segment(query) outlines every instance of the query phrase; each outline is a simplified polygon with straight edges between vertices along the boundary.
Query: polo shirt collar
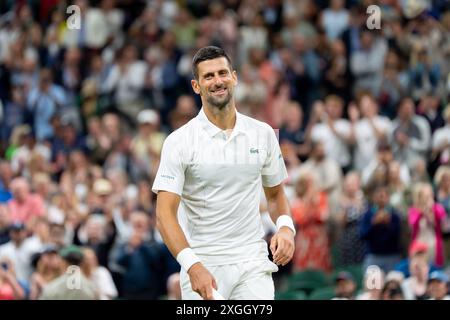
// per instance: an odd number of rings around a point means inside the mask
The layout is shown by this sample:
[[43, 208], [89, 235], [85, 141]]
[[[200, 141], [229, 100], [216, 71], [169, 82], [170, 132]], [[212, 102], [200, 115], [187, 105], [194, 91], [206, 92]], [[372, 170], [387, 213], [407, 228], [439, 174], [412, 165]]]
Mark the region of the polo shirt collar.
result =
[[[220, 133], [224, 131], [212, 123], [207, 117], [204, 111], [204, 107], [202, 107], [197, 116], [198, 119], [201, 125], [206, 132], [212, 137], [213, 137]], [[245, 127], [243, 119], [243, 115], [236, 111], [236, 121], [235, 126], [233, 129], [232, 136], [234, 136], [238, 134], [239, 133], [245, 133]]]

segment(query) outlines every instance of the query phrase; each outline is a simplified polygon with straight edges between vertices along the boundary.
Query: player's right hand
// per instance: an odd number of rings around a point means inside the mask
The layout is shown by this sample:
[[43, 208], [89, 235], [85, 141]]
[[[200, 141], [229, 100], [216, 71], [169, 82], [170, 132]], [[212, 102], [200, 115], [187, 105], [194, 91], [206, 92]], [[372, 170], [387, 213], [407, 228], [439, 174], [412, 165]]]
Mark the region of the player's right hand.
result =
[[216, 281], [209, 271], [199, 262], [191, 267], [188, 271], [188, 276], [189, 274], [191, 286], [193, 291], [197, 292], [204, 300], [213, 300], [213, 288], [217, 290], [217, 285]]

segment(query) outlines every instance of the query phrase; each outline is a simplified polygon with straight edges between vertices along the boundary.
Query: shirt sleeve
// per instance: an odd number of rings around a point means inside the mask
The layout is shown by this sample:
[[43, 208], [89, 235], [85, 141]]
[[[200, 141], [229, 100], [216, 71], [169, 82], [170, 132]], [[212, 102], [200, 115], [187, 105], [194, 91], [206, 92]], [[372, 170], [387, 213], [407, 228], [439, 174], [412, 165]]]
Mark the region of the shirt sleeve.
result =
[[281, 182], [287, 178], [288, 176], [286, 168], [279, 144], [278, 140], [273, 129], [271, 128], [267, 131], [268, 137], [268, 155], [262, 169], [262, 183], [264, 187], [272, 187], [281, 184]]
[[182, 143], [181, 139], [177, 139], [172, 135], [165, 140], [162, 150], [160, 164], [153, 184], [152, 191], [157, 194], [160, 190], [172, 192], [181, 196], [183, 190], [185, 178], [185, 169], [182, 158]]

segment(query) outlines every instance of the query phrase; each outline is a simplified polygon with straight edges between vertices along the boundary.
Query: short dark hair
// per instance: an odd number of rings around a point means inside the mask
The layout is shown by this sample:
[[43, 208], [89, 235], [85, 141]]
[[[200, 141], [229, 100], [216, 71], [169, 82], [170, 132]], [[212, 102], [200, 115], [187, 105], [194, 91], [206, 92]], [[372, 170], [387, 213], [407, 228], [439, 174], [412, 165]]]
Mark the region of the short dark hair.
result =
[[198, 80], [198, 64], [201, 62], [208, 60], [217, 59], [215, 58], [225, 57], [230, 65], [230, 69], [232, 69], [231, 59], [229, 57], [223, 49], [219, 47], [213, 46], [207, 46], [202, 48], [197, 51], [193, 58], [192, 65], [192, 71], [194, 78]]

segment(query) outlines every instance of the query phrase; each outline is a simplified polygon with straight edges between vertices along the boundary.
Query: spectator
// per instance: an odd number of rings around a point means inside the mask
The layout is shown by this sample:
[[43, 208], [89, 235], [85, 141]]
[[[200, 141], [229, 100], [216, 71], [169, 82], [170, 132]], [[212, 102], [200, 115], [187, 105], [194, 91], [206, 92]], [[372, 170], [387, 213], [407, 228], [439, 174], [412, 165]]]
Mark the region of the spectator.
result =
[[337, 219], [341, 229], [339, 233], [341, 238], [338, 240], [339, 256], [340, 265], [354, 265], [362, 263], [365, 252], [365, 244], [361, 240], [359, 236], [359, 227], [362, 216], [366, 209], [367, 203], [361, 188], [359, 175], [355, 172], [350, 172], [345, 176], [343, 193], [340, 200], [340, 210]]
[[427, 244], [428, 249], [429, 261], [435, 263], [438, 267], [442, 267], [444, 263], [444, 253], [442, 233], [443, 224], [446, 217], [445, 209], [439, 204], [434, 202], [434, 193], [431, 185], [427, 184], [418, 184], [413, 195], [413, 207], [410, 208], [408, 213], [410, 225], [412, 229], [412, 241], [416, 240], [416, 239]]
[[325, 30], [328, 40], [333, 40], [339, 37], [348, 26], [350, 20], [348, 11], [345, 7], [345, 1], [341, 0], [332, 0], [329, 7], [324, 10], [321, 18], [321, 22], [322, 26]]
[[313, 142], [311, 149], [311, 157], [303, 164], [299, 167], [299, 171], [303, 172], [304, 171], [310, 172], [318, 178], [317, 183], [318, 192], [326, 192], [331, 216], [329, 217], [335, 220], [336, 209], [338, 205], [341, 192], [342, 176], [342, 172], [337, 162], [326, 155], [324, 148], [324, 144], [321, 142]]
[[142, 176], [154, 176], [156, 173], [158, 161], [161, 151], [163, 142], [165, 138], [164, 134], [158, 132], [160, 120], [157, 112], [153, 110], [143, 110], [138, 115], [137, 120], [139, 124], [139, 129], [138, 133], [131, 142], [131, 150], [134, 160], [134, 164], [132, 169], [134, 173], [133, 175], [135, 180]]
[[402, 286], [405, 298], [405, 300], [424, 300], [428, 298], [427, 293], [427, 286], [429, 271], [429, 265], [428, 261], [426, 257], [427, 253], [426, 252], [423, 254], [413, 254], [410, 260], [409, 267], [409, 272], [410, 276], [405, 279]]
[[387, 52], [387, 44], [385, 39], [379, 36], [376, 36], [373, 30], [363, 29], [360, 34], [360, 40], [359, 38], [360, 47], [350, 55], [350, 68], [352, 73], [355, 77], [354, 88], [354, 92], [366, 90], [375, 96], [379, 94], [382, 78], [383, 67], [385, 63], [385, 59]]
[[321, 141], [324, 145], [327, 157], [332, 159], [338, 163], [345, 171], [349, 169], [351, 159], [348, 145], [350, 141], [350, 125], [348, 121], [343, 118], [343, 113], [344, 101], [339, 97], [334, 95], [326, 96], [325, 103], [325, 110], [322, 110], [321, 104], [317, 104], [317, 109], [316, 111], [321, 122], [314, 125], [311, 134], [311, 139], [314, 141]]
[[34, 243], [27, 238], [27, 232], [24, 224], [19, 222], [11, 225], [9, 235], [11, 240], [5, 244], [0, 246], [0, 260], [7, 259], [15, 270], [15, 274], [18, 280], [23, 281], [27, 281], [32, 272], [31, 267], [32, 256], [41, 250], [41, 247], [36, 247]]
[[402, 283], [400, 279], [391, 279], [393, 280], [386, 281], [381, 293], [381, 300], [404, 300], [404, 296], [403, 292], [402, 287], [401, 288]]
[[[354, 105], [349, 106], [349, 115], [353, 126], [352, 136], [352, 140], [355, 144], [354, 155], [354, 165], [357, 170], [362, 171], [376, 156], [377, 145], [379, 141], [387, 138], [387, 136], [391, 129], [391, 123], [388, 118], [378, 115], [378, 106], [374, 98], [369, 95], [364, 95], [360, 100], [360, 112], [357, 109]], [[360, 115], [361, 113], [362, 117], [360, 120]]]
[[450, 105], [444, 111], [443, 115], [446, 122], [445, 126], [436, 130], [433, 135], [432, 140], [432, 158], [437, 159], [440, 165], [448, 165], [450, 162]]
[[401, 100], [398, 111], [397, 118], [392, 122], [393, 128], [392, 134], [393, 142], [393, 148], [394, 158], [401, 163], [406, 163], [411, 170], [418, 159], [424, 161], [430, 146], [430, 128], [426, 120], [415, 114], [415, 108], [413, 100], [410, 98], [405, 98]]
[[386, 279], [384, 272], [380, 269], [378, 269], [379, 273], [378, 272], [379, 276], [374, 276], [373, 270], [367, 269], [363, 279], [363, 288], [362, 292], [357, 295], [356, 300], [381, 300], [381, 295]]
[[19, 282], [15, 275], [14, 267], [12, 263], [8, 262], [8, 260], [1, 260], [0, 273], [0, 300], [24, 300], [26, 297], [25, 291]]
[[435, 175], [434, 181], [436, 188], [436, 196], [437, 202], [443, 206], [446, 211], [446, 217], [450, 217], [450, 166], [443, 166], [438, 169]]
[[157, 299], [160, 294], [158, 281], [164, 269], [163, 258], [160, 249], [160, 244], [149, 242], [149, 220], [147, 214], [138, 212], [132, 215], [133, 232], [128, 242], [122, 246], [117, 261], [126, 270], [123, 276], [123, 296], [127, 299]]
[[[63, 261], [63, 270], [66, 270], [61, 275], [49, 283], [44, 287], [43, 291], [39, 297], [39, 300], [98, 300], [99, 296], [94, 284], [84, 276], [82, 272], [73, 268], [81, 266], [82, 262], [84, 258], [83, 253], [79, 247], [75, 246], [70, 246], [62, 249], [59, 253]], [[67, 285], [75, 275], [76, 276], [78, 285], [75, 287]], [[77, 270], [75, 274], [73, 274], [73, 270]]]
[[54, 132], [50, 122], [52, 116], [63, 108], [66, 100], [64, 89], [53, 83], [53, 76], [51, 70], [47, 69], [42, 69], [40, 73], [39, 85], [31, 88], [27, 98], [27, 104], [28, 108], [32, 114], [33, 120], [33, 127], [36, 133], [36, 137], [38, 141], [42, 141], [52, 136]]
[[31, 263], [34, 265], [35, 270], [30, 279], [30, 291], [29, 300], [37, 300], [41, 294], [46, 285], [60, 276], [63, 272], [62, 265], [62, 261], [55, 246], [47, 246], [43, 251], [36, 254]]
[[8, 202], [8, 207], [10, 211], [11, 216], [11, 220], [17, 222], [30, 223], [37, 217], [41, 216], [45, 214], [45, 210], [44, 205], [42, 198], [38, 195], [30, 192], [30, 186], [28, 182], [25, 178], [20, 177], [14, 179], [11, 183], [11, 189], [14, 198]]
[[110, 273], [106, 268], [98, 265], [98, 261], [97, 257], [95, 253], [92, 249], [88, 248], [83, 248], [84, 259], [82, 265], [82, 269], [85, 276], [94, 284], [99, 295], [99, 300], [110, 300], [116, 298], [118, 293]]
[[[389, 143], [385, 140], [380, 140], [377, 145], [377, 152], [376, 157], [372, 158], [372, 159], [362, 172], [362, 183], [365, 188], [370, 188], [370, 186], [379, 183], [387, 183], [390, 181], [392, 185], [396, 180], [401, 179], [394, 184], [397, 184], [400, 182], [404, 185], [408, 184], [410, 180], [410, 174], [408, 169], [405, 164], [400, 164], [400, 168], [393, 168], [390, 166], [393, 162], [393, 155], [391, 147]], [[398, 173], [399, 177], [395, 177]], [[390, 167], [391, 167], [391, 172], [389, 172]], [[396, 169], [400, 172], [395, 172]]]
[[367, 254], [364, 259], [364, 271], [369, 266], [374, 265], [378, 266], [385, 272], [391, 271], [400, 260], [400, 216], [395, 209], [388, 206], [389, 196], [387, 187], [383, 185], [379, 185], [374, 188], [372, 195], [372, 204], [365, 213], [362, 219], [360, 227], [360, 232], [361, 238], [367, 243]]
[[343, 271], [338, 274], [335, 280], [336, 287], [335, 288], [335, 296], [334, 300], [338, 299], [339, 300], [354, 300], [355, 298], [356, 290], [357, 286], [355, 281], [353, 277], [350, 273]]
[[314, 177], [310, 172], [303, 172], [299, 177], [296, 183], [296, 198], [292, 203], [291, 208], [294, 221], [298, 230], [296, 237], [296, 251], [294, 255], [294, 270], [301, 270], [310, 268], [330, 271], [330, 266], [329, 245], [326, 224], [329, 215], [327, 199], [327, 194], [323, 191], [318, 191]]
[[428, 293], [430, 297], [429, 301], [430, 300], [450, 300], [450, 295], [448, 295], [448, 286], [449, 278], [446, 274], [441, 271], [435, 271], [430, 275], [428, 283]]

